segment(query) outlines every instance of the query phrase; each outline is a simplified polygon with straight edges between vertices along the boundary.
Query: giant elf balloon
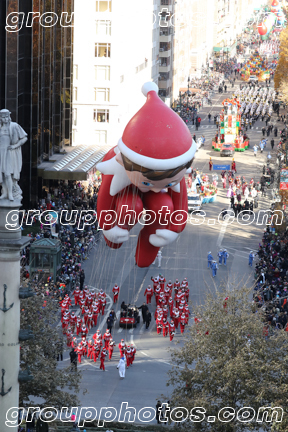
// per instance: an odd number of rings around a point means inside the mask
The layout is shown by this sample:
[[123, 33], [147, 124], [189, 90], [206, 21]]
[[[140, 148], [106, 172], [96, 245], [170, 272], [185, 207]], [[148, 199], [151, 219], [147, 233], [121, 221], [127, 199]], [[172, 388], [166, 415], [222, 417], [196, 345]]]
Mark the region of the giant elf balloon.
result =
[[103, 161], [97, 164], [97, 168], [102, 174], [102, 182], [97, 201], [97, 212], [99, 225], [103, 232], [105, 240], [109, 247], [116, 249], [120, 248], [122, 243], [129, 240], [129, 231], [139, 222], [143, 227], [139, 234], [135, 257], [136, 263], [139, 267], [148, 267], [155, 259], [160, 247], [167, 245], [176, 240], [186, 226], [188, 209], [187, 192], [185, 178], [185, 174], [190, 167], [196, 150], [196, 144], [183, 120], [158, 97], [158, 86], [151, 81], [142, 86], [142, 92], [147, 98], [143, 106], [128, 123], [117, 145], [104, 156]]

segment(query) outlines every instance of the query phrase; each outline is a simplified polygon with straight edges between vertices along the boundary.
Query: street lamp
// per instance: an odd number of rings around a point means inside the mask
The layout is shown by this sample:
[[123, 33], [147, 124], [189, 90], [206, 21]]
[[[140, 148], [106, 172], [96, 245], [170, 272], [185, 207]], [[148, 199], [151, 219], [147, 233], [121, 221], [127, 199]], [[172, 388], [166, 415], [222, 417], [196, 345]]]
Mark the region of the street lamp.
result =
[[181, 100], [181, 91], [179, 90], [180, 106], [180, 114], [181, 112], [182, 105]]

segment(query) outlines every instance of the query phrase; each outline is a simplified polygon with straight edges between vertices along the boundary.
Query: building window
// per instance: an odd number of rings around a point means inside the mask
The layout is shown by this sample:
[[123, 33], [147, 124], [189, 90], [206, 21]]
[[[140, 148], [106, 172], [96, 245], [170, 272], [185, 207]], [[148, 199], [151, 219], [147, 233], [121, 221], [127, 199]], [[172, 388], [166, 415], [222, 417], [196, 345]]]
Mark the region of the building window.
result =
[[163, 89], [159, 89], [159, 96], [162, 97], [166, 97], [167, 93], [167, 90]]
[[95, 100], [97, 103], [110, 102], [110, 88], [94, 88], [94, 96]]
[[166, 67], [170, 65], [170, 57], [161, 57], [160, 60], [160, 66], [162, 67]]
[[159, 80], [162, 81], [167, 81], [169, 78], [170, 73], [168, 72], [164, 73], [160, 73], [159, 76]]
[[112, 0], [96, 0], [96, 12], [111, 12], [112, 10]]
[[73, 126], [76, 126], [77, 124], [77, 108], [74, 108], [72, 113], [73, 121]]
[[73, 89], [73, 101], [77, 101], [78, 99], [78, 89], [79, 88], [75, 87]]
[[97, 20], [96, 23], [96, 35], [103, 36], [111, 36], [111, 21], [107, 20]]
[[74, 79], [78, 80], [78, 65], [74, 64], [73, 67], [73, 75]]
[[101, 80], [110, 81], [110, 66], [95, 65], [95, 80]]
[[109, 123], [109, 109], [94, 109], [93, 116], [94, 121], [98, 122], [102, 122]]
[[96, 135], [96, 144], [107, 144], [107, 131], [103, 130], [99, 131], [97, 130], [95, 131]]
[[106, 57], [110, 58], [110, 54], [111, 44], [109, 43], [96, 43], [95, 46], [95, 57]]
[[159, 51], [162, 52], [163, 52], [167, 51], [171, 49], [171, 43], [169, 42], [160, 42], [160, 47]]

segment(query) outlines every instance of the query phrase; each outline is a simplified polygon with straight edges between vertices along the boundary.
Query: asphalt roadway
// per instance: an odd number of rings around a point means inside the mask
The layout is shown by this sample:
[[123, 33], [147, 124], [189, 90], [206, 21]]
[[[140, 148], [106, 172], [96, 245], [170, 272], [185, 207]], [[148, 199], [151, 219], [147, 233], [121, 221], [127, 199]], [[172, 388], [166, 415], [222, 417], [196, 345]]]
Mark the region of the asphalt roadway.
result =
[[[106, 331], [106, 319], [112, 304], [112, 287], [116, 282], [120, 287], [119, 301], [113, 308], [119, 317], [121, 301], [139, 306], [145, 301], [144, 294], [145, 289], [151, 282], [151, 277], [160, 273], [174, 282], [177, 277], [181, 281], [187, 276], [190, 292], [190, 301], [196, 304], [203, 302], [207, 290], [221, 290], [223, 285], [229, 285], [231, 289], [241, 283], [252, 285], [254, 280], [253, 271], [248, 265], [248, 257], [250, 250], [257, 251], [265, 225], [256, 225], [255, 222], [245, 226], [234, 221], [232, 225], [219, 224], [217, 219], [220, 212], [229, 206], [229, 200], [226, 196], [227, 190], [223, 190], [220, 181], [217, 202], [203, 205], [203, 209], [207, 215], [203, 224], [196, 226], [188, 223], [184, 231], [173, 244], [162, 248], [162, 257], [161, 269], [152, 264], [149, 268], [137, 268], [134, 257], [139, 227], [133, 228], [129, 242], [124, 243], [119, 250], [113, 250], [107, 247], [103, 237], [95, 248], [89, 259], [84, 264], [86, 279], [85, 283], [97, 289], [101, 288], [106, 291], [108, 300], [104, 317], [98, 323], [102, 333]], [[122, 402], [126, 402], [138, 412], [143, 407], [154, 407], [158, 398], [164, 401], [163, 394], [168, 401], [170, 388], [166, 386], [167, 373], [171, 367], [169, 348], [175, 348], [178, 342], [183, 343], [184, 338], [178, 330], [171, 344], [168, 338], [157, 335], [154, 317], [155, 298], [150, 308], [153, 318], [148, 331], [142, 322], [133, 330], [120, 329], [118, 319], [112, 332], [116, 344], [112, 360], [105, 362], [106, 371], [99, 370], [100, 362], [95, 363], [91, 360], [85, 360], [78, 367], [82, 374], [80, 399], [82, 406], [92, 406], [98, 410], [102, 407], [113, 407], [119, 410]], [[211, 149], [211, 140], [217, 130], [212, 120], [209, 125], [207, 115], [209, 111], [214, 115], [222, 108], [221, 101], [232, 94], [230, 86], [226, 94], [214, 94], [212, 107], [204, 107], [200, 113], [202, 122], [196, 136], [204, 135], [206, 139], [205, 146], [198, 151], [193, 167], [209, 175], [208, 161], [211, 156], [214, 163], [231, 163], [231, 158], [221, 158], [219, 154]], [[237, 175], [244, 175], [249, 182], [252, 177], [258, 182], [268, 153], [271, 149], [269, 137], [267, 147], [261, 155], [258, 151], [256, 159], [253, 154], [253, 146], [260, 141], [262, 122], [258, 121], [248, 133], [250, 140], [250, 148], [242, 153], [235, 153]], [[134, 343], [137, 350], [136, 358], [132, 368], [126, 369], [126, 379], [120, 380], [116, 367], [119, 360], [118, 342], [123, 338], [127, 344]], [[207, 254], [210, 250], [215, 259], [220, 247], [228, 249], [229, 257], [225, 268], [222, 264], [213, 280], [211, 270], [207, 270]], [[270, 205], [270, 197], [260, 199], [260, 203], [256, 213], [262, 209], [268, 209]], [[64, 361], [59, 363], [59, 367], [66, 365], [69, 361], [69, 350], [64, 355]], [[193, 325], [193, 315], [188, 322]], [[195, 127], [189, 127], [193, 134]], [[280, 140], [276, 138], [275, 145]], [[95, 328], [89, 334], [94, 334]]]

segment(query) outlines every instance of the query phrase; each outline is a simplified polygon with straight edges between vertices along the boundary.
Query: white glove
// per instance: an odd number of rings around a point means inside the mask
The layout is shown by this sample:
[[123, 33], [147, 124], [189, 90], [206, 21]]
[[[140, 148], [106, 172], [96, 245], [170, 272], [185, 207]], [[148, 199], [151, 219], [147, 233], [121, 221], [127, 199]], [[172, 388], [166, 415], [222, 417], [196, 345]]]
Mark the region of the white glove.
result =
[[129, 237], [129, 231], [121, 228], [116, 225], [112, 229], [108, 230], [103, 230], [103, 233], [106, 238], [111, 242], [116, 243], [114, 244], [119, 244], [123, 242], [128, 241]]
[[155, 234], [151, 234], [149, 238], [149, 243], [156, 247], [160, 247], [165, 246], [171, 243], [177, 239], [178, 235], [178, 233], [176, 233], [170, 230], [166, 229], [157, 229]]

